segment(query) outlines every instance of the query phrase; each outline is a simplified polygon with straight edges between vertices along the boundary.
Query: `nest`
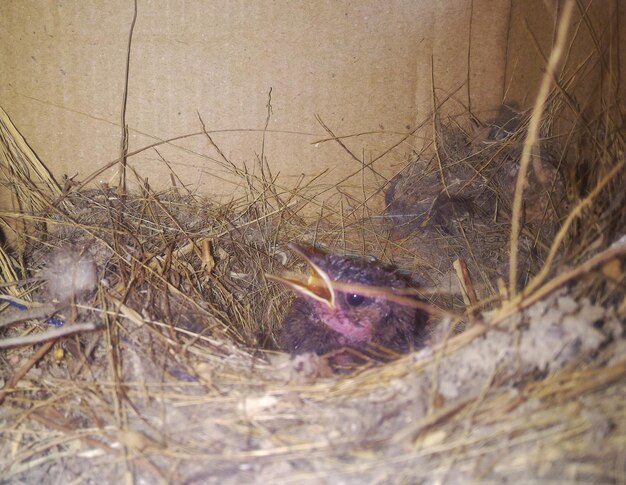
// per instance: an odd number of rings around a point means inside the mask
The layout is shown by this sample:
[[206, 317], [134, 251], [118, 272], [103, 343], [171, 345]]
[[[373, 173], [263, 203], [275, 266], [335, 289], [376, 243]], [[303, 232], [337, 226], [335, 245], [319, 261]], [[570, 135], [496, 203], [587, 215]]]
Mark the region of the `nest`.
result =
[[[376, 216], [365, 206], [307, 216], [315, 187], [287, 188], [276, 185], [271, 177], [244, 175], [245, 195], [223, 206], [175, 187], [159, 193], [137, 179], [140, 190], [133, 194], [104, 186], [89, 190], [70, 180], [60, 188], [3, 113], [4, 184], [11, 189], [20, 210], [2, 215], [3, 227], [14, 243], [2, 250], [1, 373], [4, 377], [0, 413], [0, 473], [4, 480], [36, 482], [51, 473], [63, 481], [120, 481], [126, 478], [174, 483], [308, 482], [361, 483], [576, 481], [611, 483], [623, 480], [626, 427], [625, 244], [623, 126], [608, 124], [608, 116], [579, 130], [596, 140], [577, 161], [566, 158], [584, 137], [573, 129], [569, 146], [550, 145], [526, 135], [536, 112], [515, 113], [504, 107], [502, 117], [468, 132], [449, 120], [438, 120], [432, 155], [416, 154], [377, 196], [386, 199], [387, 211]], [[265, 277], [300, 268], [285, 247], [293, 239], [321, 243], [332, 250], [373, 255], [402, 267], [423, 283], [422, 294], [439, 313], [431, 315], [433, 329], [429, 346], [388, 363], [371, 362], [343, 374], [332, 373], [323, 356], [308, 354], [292, 357], [277, 351], [277, 334], [292, 297]], [[515, 201], [518, 174], [531, 165], [526, 208]], [[547, 120], [562, 100], [557, 93], [550, 99]], [[523, 161], [527, 142], [539, 162]], [[553, 136], [549, 122], [543, 126], [542, 141]]]

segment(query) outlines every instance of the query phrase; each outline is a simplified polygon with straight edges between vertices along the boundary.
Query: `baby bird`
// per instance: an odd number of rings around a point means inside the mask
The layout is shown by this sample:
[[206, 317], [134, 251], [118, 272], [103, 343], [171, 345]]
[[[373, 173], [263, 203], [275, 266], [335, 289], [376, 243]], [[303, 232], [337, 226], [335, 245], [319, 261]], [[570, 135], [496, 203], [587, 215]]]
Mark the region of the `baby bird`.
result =
[[[410, 306], [411, 298], [398, 296], [398, 290], [407, 289], [407, 281], [398, 273], [374, 259], [328, 253], [305, 244], [291, 244], [290, 248], [301, 255], [310, 266], [312, 275], [306, 282], [296, 278], [271, 276], [269, 277], [288, 286], [299, 294], [284, 319], [278, 343], [281, 349], [292, 354], [314, 352], [321, 355], [336, 352], [350, 354], [350, 349], [355, 350], [351, 354], [383, 361], [400, 353], [405, 353], [425, 345], [427, 315], [422, 311]], [[340, 360], [341, 364], [363, 362], [360, 358], [348, 357]]]

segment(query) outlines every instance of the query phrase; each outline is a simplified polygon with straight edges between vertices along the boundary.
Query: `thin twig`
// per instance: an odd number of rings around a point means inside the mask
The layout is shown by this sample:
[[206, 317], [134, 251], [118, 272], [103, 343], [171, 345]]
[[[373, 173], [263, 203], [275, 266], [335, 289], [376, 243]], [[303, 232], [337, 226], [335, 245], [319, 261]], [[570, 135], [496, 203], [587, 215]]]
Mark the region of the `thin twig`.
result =
[[568, 0], [563, 11], [559, 24], [556, 42], [552, 50], [533, 109], [529, 124], [528, 131], [524, 144], [515, 189], [513, 202], [509, 260], [510, 264], [509, 293], [511, 297], [516, 294], [518, 241], [521, 225], [523, 191], [533, 150], [539, 136], [539, 130], [545, 104], [549, 94], [550, 88], [554, 80], [554, 74], [564, 49], [574, 5], [574, 0]]
[[137, 17], [137, 0], [134, 0], [134, 7], [133, 16], [130, 28], [128, 40], [127, 53], [125, 68], [124, 87], [121, 114], [121, 128], [122, 130], [120, 144], [120, 157], [121, 167], [119, 177], [118, 195], [122, 195], [126, 194], [126, 172], [128, 149], [128, 127], [126, 123], [126, 115], [128, 95], [129, 76], [130, 68], [132, 40]]
[[81, 324], [75, 324], [64, 327], [51, 330], [38, 334], [12, 338], [8, 338], [0, 340], [0, 348], [6, 348], [20, 346], [30, 345], [47, 341], [51, 339], [55, 340], [63, 336], [69, 335], [81, 332], [94, 330], [98, 327], [96, 323], [83, 323]]

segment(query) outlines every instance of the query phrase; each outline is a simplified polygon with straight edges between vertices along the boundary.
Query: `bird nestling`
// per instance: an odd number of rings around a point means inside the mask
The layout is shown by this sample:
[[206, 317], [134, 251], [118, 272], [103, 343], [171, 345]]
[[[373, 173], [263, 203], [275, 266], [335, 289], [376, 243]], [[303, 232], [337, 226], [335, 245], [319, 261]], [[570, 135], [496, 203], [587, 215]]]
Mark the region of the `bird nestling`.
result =
[[318, 354], [343, 353], [349, 357], [337, 360], [342, 363], [359, 363], [366, 359], [385, 360], [425, 345], [427, 314], [409, 305], [412, 300], [398, 295], [398, 291], [407, 288], [408, 282], [402, 275], [373, 258], [366, 258], [328, 253], [309, 245], [291, 243], [290, 248], [302, 256], [310, 266], [311, 275], [307, 281], [292, 277], [267, 276], [298, 292], [298, 296], [284, 319], [278, 343], [281, 349], [292, 354], [314, 352]]

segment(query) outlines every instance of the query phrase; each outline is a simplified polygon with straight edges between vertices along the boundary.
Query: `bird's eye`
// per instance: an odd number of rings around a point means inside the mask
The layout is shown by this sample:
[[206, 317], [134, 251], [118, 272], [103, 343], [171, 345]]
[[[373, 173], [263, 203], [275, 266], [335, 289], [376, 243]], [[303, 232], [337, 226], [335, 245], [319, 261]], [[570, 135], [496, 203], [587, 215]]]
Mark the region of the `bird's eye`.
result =
[[347, 302], [350, 306], [357, 307], [363, 304], [364, 303], [366, 298], [363, 295], [351, 293], [352, 294], [347, 294], [346, 297]]

